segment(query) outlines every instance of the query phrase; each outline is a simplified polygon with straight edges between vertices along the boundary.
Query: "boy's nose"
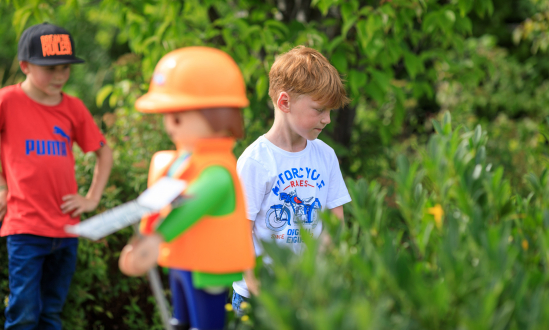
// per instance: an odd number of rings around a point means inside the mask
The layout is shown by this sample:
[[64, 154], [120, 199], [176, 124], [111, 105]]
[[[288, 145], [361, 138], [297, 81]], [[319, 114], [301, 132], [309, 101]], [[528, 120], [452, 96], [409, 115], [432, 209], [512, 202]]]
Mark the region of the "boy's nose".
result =
[[66, 78], [67, 74], [67, 72], [65, 70], [61, 69], [56, 69], [54, 72], [54, 77], [57, 79], [62, 80]]
[[330, 123], [331, 122], [330, 115], [330, 111], [326, 111], [326, 115], [321, 119], [321, 123], [322, 123], [326, 125]]
[[53, 80], [57, 82], [61, 82], [65, 80], [65, 76], [63, 74], [59, 73], [55, 73], [53, 77]]

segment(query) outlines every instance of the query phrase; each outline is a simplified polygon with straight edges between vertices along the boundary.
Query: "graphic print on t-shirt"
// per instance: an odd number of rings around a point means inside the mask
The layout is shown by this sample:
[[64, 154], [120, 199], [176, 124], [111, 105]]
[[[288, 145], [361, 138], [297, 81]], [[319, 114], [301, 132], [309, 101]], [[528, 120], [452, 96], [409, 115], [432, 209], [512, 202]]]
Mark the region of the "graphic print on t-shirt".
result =
[[[318, 198], [316, 198], [316, 189], [322, 189], [325, 185], [316, 169], [306, 167], [304, 168], [292, 168], [283, 172], [278, 175], [278, 179], [274, 188], [272, 188], [271, 193], [277, 196], [282, 204], [275, 204], [270, 207], [265, 216], [266, 227], [275, 233], [271, 234], [273, 239], [285, 240], [288, 243], [300, 243], [302, 242], [299, 228], [292, 228], [300, 224], [304, 230], [311, 234], [310, 230], [314, 229], [319, 222], [318, 213], [322, 206]], [[315, 188], [312, 192], [310, 187]], [[287, 232], [282, 232], [287, 228]]]
[[25, 141], [25, 153], [27, 156], [31, 155], [46, 156], [44, 155], [52, 156], [56, 156], [67, 157], [67, 151], [70, 145], [70, 138], [59, 126], [53, 126], [53, 133], [60, 136], [64, 140], [51, 140], [29, 139]]

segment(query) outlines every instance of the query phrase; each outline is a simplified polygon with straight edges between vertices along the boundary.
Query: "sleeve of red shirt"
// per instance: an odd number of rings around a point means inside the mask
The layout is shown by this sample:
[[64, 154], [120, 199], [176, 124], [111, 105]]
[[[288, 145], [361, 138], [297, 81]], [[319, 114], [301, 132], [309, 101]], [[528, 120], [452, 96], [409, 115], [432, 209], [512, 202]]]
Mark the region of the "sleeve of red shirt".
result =
[[84, 153], [97, 150], [106, 144], [106, 140], [96, 124], [90, 112], [79, 99], [75, 99], [76, 107], [75, 105], [75, 110], [79, 112], [78, 119], [79, 119], [74, 130], [74, 138], [76, 143], [77, 143]]

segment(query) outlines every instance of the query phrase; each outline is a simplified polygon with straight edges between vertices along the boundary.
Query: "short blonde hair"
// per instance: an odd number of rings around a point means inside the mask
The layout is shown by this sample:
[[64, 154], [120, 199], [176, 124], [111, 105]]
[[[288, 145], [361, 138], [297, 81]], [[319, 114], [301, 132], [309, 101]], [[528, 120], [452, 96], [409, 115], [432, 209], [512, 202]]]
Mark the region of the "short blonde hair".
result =
[[295, 95], [309, 95], [315, 101], [320, 103], [328, 109], [337, 109], [343, 107], [351, 101], [347, 96], [342, 80], [338, 72], [321, 53], [314, 49], [303, 46], [298, 46], [279, 56], [273, 64], [269, 73], [269, 95], [276, 106], [279, 94], [282, 91]]

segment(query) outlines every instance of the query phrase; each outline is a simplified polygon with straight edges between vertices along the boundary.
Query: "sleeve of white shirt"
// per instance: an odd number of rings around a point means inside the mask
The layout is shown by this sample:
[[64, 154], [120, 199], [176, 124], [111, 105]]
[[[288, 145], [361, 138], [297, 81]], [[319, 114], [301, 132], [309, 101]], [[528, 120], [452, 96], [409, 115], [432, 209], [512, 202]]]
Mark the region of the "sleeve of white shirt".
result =
[[250, 220], [255, 221], [257, 215], [261, 209], [262, 202], [269, 188], [269, 179], [268, 172], [262, 164], [252, 158], [244, 157], [239, 157], [237, 164], [237, 172], [242, 183], [246, 200], [247, 210], [247, 218]]
[[329, 189], [327, 199], [327, 203], [326, 205], [328, 209], [332, 209], [347, 203], [351, 201], [351, 198], [344, 182], [337, 157], [332, 150], [332, 165], [330, 175]]

